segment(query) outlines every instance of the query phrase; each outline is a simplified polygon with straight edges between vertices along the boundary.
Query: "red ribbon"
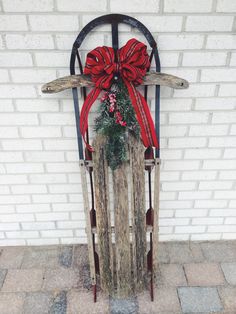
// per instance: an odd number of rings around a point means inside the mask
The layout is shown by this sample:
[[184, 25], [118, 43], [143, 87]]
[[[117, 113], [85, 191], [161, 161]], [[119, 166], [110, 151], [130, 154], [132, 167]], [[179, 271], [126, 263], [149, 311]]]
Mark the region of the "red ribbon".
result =
[[[135, 87], [136, 86], [142, 83], [144, 77], [150, 65], [149, 57], [147, 53], [147, 46], [133, 38], [126, 43], [127, 44], [115, 52], [113, 48], [105, 46], [96, 48], [88, 53], [84, 70], [84, 74], [89, 75], [96, 86], [88, 95], [81, 110], [80, 129], [85, 142], [88, 149], [92, 151], [92, 147], [85, 141], [85, 135], [88, 128], [88, 116], [90, 109], [102, 90], [110, 88], [112, 84], [115, 75], [120, 75], [127, 88], [130, 98], [130, 99], [135, 111], [137, 120], [140, 126], [141, 136], [144, 145], [147, 147], [151, 146], [158, 147], [158, 143], [153, 122], [148, 105], [145, 99]], [[115, 62], [115, 54], [117, 58]]]

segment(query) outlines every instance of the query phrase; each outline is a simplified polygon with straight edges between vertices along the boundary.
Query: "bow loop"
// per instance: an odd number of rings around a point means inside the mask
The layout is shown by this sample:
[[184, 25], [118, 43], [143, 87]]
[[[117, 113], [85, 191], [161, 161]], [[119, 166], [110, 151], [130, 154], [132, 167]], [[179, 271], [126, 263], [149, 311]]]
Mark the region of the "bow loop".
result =
[[[90, 76], [95, 85], [95, 89], [92, 90], [86, 99], [81, 112], [80, 128], [83, 138], [88, 127], [88, 114], [92, 105], [99, 95], [102, 89], [109, 89], [113, 82], [114, 76], [118, 74], [123, 80], [128, 90], [132, 105], [134, 107], [137, 119], [140, 125], [142, 139], [145, 146], [153, 146], [158, 147], [155, 129], [148, 106], [143, 96], [133, 87], [141, 84], [146, 73], [150, 66], [150, 63], [146, 45], [132, 38], [121, 48], [116, 53], [113, 48], [104, 46], [95, 48], [95, 49], [88, 53], [85, 66], [84, 73], [85, 74]], [[90, 151], [91, 147], [86, 144]]]

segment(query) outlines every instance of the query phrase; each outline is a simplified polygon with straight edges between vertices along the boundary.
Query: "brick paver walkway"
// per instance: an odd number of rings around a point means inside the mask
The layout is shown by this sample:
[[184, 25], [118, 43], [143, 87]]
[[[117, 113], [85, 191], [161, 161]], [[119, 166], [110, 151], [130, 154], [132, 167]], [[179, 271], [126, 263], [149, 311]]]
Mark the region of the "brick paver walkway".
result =
[[8, 247], [0, 249], [0, 314], [109, 314], [168, 314], [197, 313], [204, 314], [209, 313], [236, 314], [236, 241], [227, 241], [223, 242], [206, 242], [194, 243], [176, 242], [160, 243], [159, 256], [159, 263], [158, 284], [155, 290], [155, 301], [151, 303], [148, 290], [133, 298], [125, 300], [110, 299], [99, 291], [98, 295], [98, 301], [95, 305], [92, 301], [92, 294], [90, 288], [89, 272], [86, 246], [81, 245], [69, 246], [25, 247]]

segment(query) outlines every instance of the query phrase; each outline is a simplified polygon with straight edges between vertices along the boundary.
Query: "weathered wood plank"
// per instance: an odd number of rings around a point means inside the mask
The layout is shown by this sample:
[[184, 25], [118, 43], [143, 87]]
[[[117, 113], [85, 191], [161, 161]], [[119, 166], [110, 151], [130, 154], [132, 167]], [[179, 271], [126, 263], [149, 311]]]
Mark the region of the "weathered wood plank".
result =
[[87, 181], [86, 172], [86, 168], [85, 164], [83, 160], [80, 160], [80, 168], [81, 176], [82, 190], [84, 205], [84, 211], [86, 222], [86, 229], [88, 245], [89, 264], [90, 266], [90, 273], [92, 285], [96, 285], [96, 277], [95, 264], [93, 248], [93, 242], [92, 237], [93, 237], [90, 220], [90, 211], [88, 195]]
[[153, 267], [154, 277], [156, 276], [158, 269], [158, 251], [159, 231], [159, 204], [160, 184], [160, 159], [156, 157], [155, 161], [154, 174], [154, 217], [153, 236]]
[[129, 219], [128, 189], [127, 172], [127, 164], [123, 163], [121, 166], [112, 172], [113, 183], [114, 201], [115, 235], [116, 266], [117, 295], [119, 297], [126, 297], [130, 296], [132, 286], [131, 281], [131, 269], [130, 246]]
[[131, 187], [130, 191], [131, 195], [131, 205], [132, 227], [132, 243], [133, 275], [135, 290], [137, 292], [143, 289], [146, 283], [146, 273], [147, 269], [146, 252], [146, 227], [145, 204], [145, 183], [144, 160], [144, 147], [140, 140], [130, 136], [129, 141], [130, 174], [131, 172], [130, 183]]
[[101, 287], [106, 293], [112, 294], [113, 290], [113, 254], [112, 249], [111, 226], [110, 217], [109, 194], [109, 188], [108, 167], [107, 162], [105, 156], [105, 149], [104, 145], [105, 141], [105, 138], [101, 136], [97, 136], [93, 143], [94, 149], [95, 150], [93, 154], [94, 165], [93, 172], [94, 170], [95, 196], [95, 203], [96, 213], [97, 229], [98, 241], [99, 255], [100, 275]]
[[[83, 75], [69, 75], [71, 76], [66, 76], [47, 83], [43, 85], [41, 89], [43, 93], [56, 93], [68, 89], [75, 87], [90, 87], [94, 86], [94, 85], [89, 76]], [[188, 88], [189, 84], [186, 80], [172, 75], [163, 73], [155, 72], [148, 72], [144, 78], [142, 85], [154, 85], [167, 86], [176, 89], [184, 89]]]

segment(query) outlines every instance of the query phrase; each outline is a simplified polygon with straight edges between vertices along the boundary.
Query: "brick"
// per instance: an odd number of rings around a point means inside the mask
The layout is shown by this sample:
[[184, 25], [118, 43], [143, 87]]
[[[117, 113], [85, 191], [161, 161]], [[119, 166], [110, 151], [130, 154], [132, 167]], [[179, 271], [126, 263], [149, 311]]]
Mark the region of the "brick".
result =
[[16, 69], [18, 70], [11, 70], [12, 80], [13, 82], [18, 83], [42, 83], [56, 79], [56, 74], [54, 70], [32, 70], [26, 69], [22, 70]]
[[236, 53], [232, 53], [230, 59], [230, 66], [235, 66], [236, 64]]
[[192, 147], [196, 148], [198, 147], [202, 147], [206, 146], [207, 139], [202, 137], [197, 137], [199, 138], [193, 137], [194, 138], [188, 137], [184, 137], [186, 138], [169, 138], [169, 142], [168, 144], [170, 148], [187, 148]]
[[195, 186], [195, 183], [193, 182], [164, 182], [166, 183], [162, 183], [162, 190], [165, 191], [181, 191], [190, 190], [194, 190]]
[[208, 35], [206, 46], [207, 49], [235, 49], [236, 45], [236, 39], [235, 41], [236, 35], [232, 35], [228, 34], [220, 35], [216, 34], [218, 35]]
[[221, 157], [221, 150], [213, 149], [202, 149], [196, 148], [198, 149], [187, 149], [185, 152], [184, 158], [187, 159], [217, 159]]
[[170, 125], [171, 124], [184, 124], [201, 123], [207, 123], [208, 119], [208, 113], [197, 113], [187, 112], [185, 113], [170, 113], [169, 118]]
[[176, 32], [181, 31], [182, 25], [182, 19], [184, 19], [180, 16], [159, 16], [155, 15], [153, 16], [147, 15], [149, 16], [137, 16], [136, 18], [140, 21], [152, 32]]
[[230, 136], [232, 137], [213, 137], [209, 139], [209, 147], [236, 147], [236, 137]]
[[58, 194], [52, 195], [47, 193], [47, 194], [32, 195], [33, 204], [34, 203], [54, 203], [59, 202], [59, 203], [68, 201], [65, 194]]
[[179, 54], [179, 53], [166, 52], [162, 52], [158, 55], [160, 55], [160, 59], [162, 60], [162, 65], [165, 67], [176, 67], [178, 66]]
[[29, 85], [1, 85], [0, 88], [0, 98], [8, 98], [10, 94], [12, 98], [34, 98], [36, 97], [36, 92], [33, 86]]
[[[106, 1], [104, 0], [100, 0], [89, 3], [87, 1], [83, 0], [80, 1], [79, 10], [82, 11], [87, 12], [96, 11], [94, 12], [106, 11], [106, 6], [107, 8]], [[67, 11], [72, 12], [76, 12], [78, 9], [78, 4], [76, 0], [71, 0], [64, 2], [66, 1], [61, 0], [57, 0], [57, 4], [58, 10], [63, 12]]]
[[51, 294], [47, 293], [40, 292], [36, 292], [34, 293], [30, 293], [26, 295], [24, 306], [24, 313], [26, 314], [30, 314], [34, 312], [40, 314], [49, 313], [50, 309], [52, 305], [53, 300], [53, 296]]
[[34, 215], [32, 214], [23, 214], [25, 215], [17, 214], [7, 214], [9, 215], [4, 214], [6, 215], [1, 215], [1, 221], [2, 223], [7, 222], [16, 222], [23, 221], [21, 222], [26, 221], [34, 221]]
[[13, 127], [0, 127], [0, 137], [3, 138], [18, 138], [19, 136], [18, 129], [16, 127], [12, 126]]
[[53, 222], [26, 222], [24, 223], [25, 222], [21, 223], [23, 231], [24, 230], [50, 230], [55, 229], [55, 223]]
[[[91, 50], [95, 48], [93, 47], [100, 46], [101, 46], [105, 44], [104, 39], [104, 34], [102, 33], [95, 33], [97, 34], [92, 33], [90, 34], [88, 34], [86, 38], [86, 41], [83, 42], [80, 47], [80, 51], [87, 50]], [[63, 50], [70, 50], [75, 40], [75, 36], [72, 36], [60, 34], [55, 36], [58, 49]], [[67, 76], [69, 74], [68, 72]]]
[[62, 183], [66, 182], [66, 178], [65, 174], [34, 174], [29, 176], [30, 178], [30, 182], [33, 183]]
[[67, 269], [59, 268], [57, 269], [47, 269], [44, 275], [43, 291], [44, 290], [65, 289], [70, 289], [77, 286], [79, 275], [78, 271], [77, 271], [73, 269]]
[[13, 2], [7, 0], [3, 0], [3, 7], [5, 12], [36, 12], [34, 11], [40, 12], [44, 12], [53, 11], [53, 0], [47, 0], [49, 1], [41, 0], [40, 0], [36, 2], [33, 0], [17, 0]]
[[188, 225], [189, 223], [189, 219], [187, 218], [171, 218], [165, 219], [161, 218], [159, 223], [161, 227], [162, 226], [169, 226], [174, 225], [172, 226], [183, 225]]
[[12, 239], [19, 239], [23, 238], [21, 239], [34, 238], [39, 238], [39, 232], [37, 231], [6, 231], [5, 233], [7, 238]]
[[230, 12], [228, 13], [236, 12], [236, 3], [230, 0], [218, 0], [216, 10], [218, 12]]
[[16, 140], [8, 139], [10, 140], [3, 140], [2, 142], [2, 146], [4, 150], [20, 150], [18, 151], [25, 150], [42, 150], [42, 144], [41, 140], [32, 140], [28, 139]]
[[17, 99], [16, 102], [16, 107], [18, 111], [23, 112], [54, 112], [59, 111], [59, 105], [57, 100], [49, 99], [45, 100], [39, 99], [28, 99], [20, 100], [22, 99]]
[[11, 174], [7, 175], [8, 174], [4, 175], [2, 173], [1, 177], [2, 181], [2, 184], [21, 184], [28, 183], [26, 175], [9, 175]]
[[69, 218], [69, 214], [67, 213], [54, 213], [50, 212], [52, 213], [36, 213], [35, 216], [36, 214], [36, 219], [38, 222], [43, 221], [47, 221], [68, 220]]
[[189, 242], [188, 244], [183, 242], [174, 242], [172, 243], [170, 242], [165, 244], [165, 248], [169, 254], [170, 258], [170, 263], [176, 263], [180, 264], [184, 263], [199, 262], [203, 261], [203, 257], [200, 246], [198, 244]]
[[15, 186], [11, 186], [12, 193], [15, 194], [29, 194], [42, 193], [46, 193], [47, 191], [46, 185], [17, 185]]
[[158, 36], [159, 47], [160, 46], [164, 50], [176, 50], [201, 49], [203, 46], [203, 35], [199, 35], [177, 34], [175, 35], [162, 35]]
[[22, 263], [22, 268], [32, 269], [35, 268], [55, 268], [59, 266], [58, 255], [59, 257], [59, 250], [57, 247], [51, 246], [53, 247], [47, 246], [49, 247], [38, 247], [28, 248], [25, 253]]
[[6, 53], [2, 52], [4, 53], [0, 53], [0, 66], [3, 67], [24, 67], [32, 66], [33, 62], [32, 61], [32, 56], [28, 53], [19, 52], [15, 53], [16, 52], [10, 52]]
[[159, 268], [161, 276], [161, 282], [163, 285], [178, 286], [184, 286], [187, 284], [182, 266], [183, 265], [175, 264], [159, 264]]
[[234, 217], [226, 217], [225, 220], [225, 222], [223, 223], [228, 224], [234, 224], [232, 225], [236, 224], [236, 218]]
[[69, 139], [52, 139], [54, 140], [49, 139], [45, 139], [44, 142], [44, 149], [47, 150], [76, 150], [78, 146], [77, 142], [74, 138], [73, 140]]
[[[60, 168], [61, 170], [63, 167], [63, 172], [79, 172], [79, 167], [78, 163], [67, 162], [65, 163], [58, 163], [54, 162], [56, 163], [47, 163], [46, 166], [48, 172], [60, 172]], [[73, 186], [71, 186], [72, 190], [73, 193]], [[77, 187], [74, 187], [74, 192], [76, 188]], [[65, 188], [66, 190], [66, 187]]]
[[37, 52], [36, 54], [35, 52], [35, 57], [37, 66], [42, 67], [68, 67], [69, 53], [61, 52], [45, 52], [41, 53]]
[[217, 225], [218, 226], [209, 226], [207, 231], [210, 232], [217, 233], [215, 232], [228, 233], [235, 233], [236, 231], [236, 225], [225, 225], [221, 226]]
[[8, 314], [6, 313], [16, 314], [21, 313], [23, 312], [23, 308], [25, 296], [23, 293], [1, 293], [0, 298], [0, 312]]
[[24, 254], [24, 248], [18, 247], [7, 247], [2, 250], [0, 258], [0, 267], [3, 269], [20, 268]]
[[[29, 162], [60, 162], [65, 160], [64, 157], [64, 152], [49, 152], [42, 151], [38, 152], [26, 152], [24, 153], [26, 161]], [[0, 159], [1, 161], [1, 156]], [[12, 158], [13, 160], [13, 157]]]
[[197, 2], [193, 0], [187, 1], [189, 0], [180, 0], [182, 1], [174, 0], [166, 0], [164, 3], [164, 12], [174, 13], [190, 12], [197, 12], [201, 13], [211, 12], [212, 0], [201, 0]]
[[[67, 296], [68, 310], [68, 314], [80, 314], [89, 313], [91, 312], [91, 308], [93, 308], [94, 312], [94, 313], [101, 314], [109, 314], [110, 312], [109, 305], [109, 301], [108, 297], [104, 294], [100, 294], [100, 296], [96, 303], [92, 304], [91, 305], [92, 296], [92, 292], [90, 291], [80, 291], [75, 289], [71, 289], [68, 293]], [[83, 300], [83, 302], [80, 301]]]
[[204, 82], [231, 82], [236, 80], [236, 69], [203, 69], [201, 73], [201, 81]]
[[[223, 110], [233, 110], [235, 105], [235, 99], [233, 98], [221, 98], [217, 97], [219, 98], [197, 98], [196, 100], [195, 109], [198, 110], [208, 110], [212, 111]], [[222, 125], [222, 127], [227, 127], [223, 125]]]
[[225, 208], [227, 203], [225, 200], [196, 200], [195, 202], [195, 206], [193, 207], [198, 208]]
[[207, 212], [209, 212], [205, 209], [197, 209], [199, 210], [193, 209], [187, 209], [183, 210], [177, 209], [175, 212], [175, 217], [203, 217], [207, 216]]
[[53, 127], [47, 126], [39, 126], [35, 127], [21, 127], [20, 131], [23, 138], [51, 138], [60, 137], [62, 136], [61, 129], [60, 127], [54, 126]]
[[236, 309], [236, 301], [235, 303], [236, 297], [236, 288], [234, 287], [222, 287], [218, 288], [219, 293], [222, 301], [224, 305], [224, 308], [228, 311], [235, 311]]
[[230, 134], [235, 135], [236, 135], [236, 124], [235, 124], [231, 126]]
[[186, 26], [186, 30], [189, 31], [201, 31], [205, 32], [210, 31], [216, 31], [220, 32], [225, 31], [230, 31], [232, 30], [233, 20], [233, 16], [216, 16], [210, 15], [212, 16], [189, 16], [187, 17]]
[[191, 84], [188, 89], [184, 90], [175, 90], [174, 93], [174, 97], [178, 98], [187, 97], [205, 97], [214, 96], [215, 86], [216, 85], [210, 84]]
[[207, 160], [203, 162], [203, 169], [235, 169], [236, 167], [235, 160], [227, 160], [227, 162], [224, 160], [210, 160], [212, 161]]
[[216, 177], [217, 172], [215, 171], [184, 171], [182, 175], [182, 180], [214, 180]]
[[195, 234], [191, 235], [190, 239], [192, 240], [190, 241], [210, 241], [221, 240], [222, 236], [221, 237], [221, 233], [211, 233], [213, 234], [207, 233], [203, 234]]
[[214, 197], [217, 199], [233, 199], [231, 198], [235, 199], [236, 197], [235, 191], [233, 190], [229, 191], [215, 191], [214, 193]]
[[226, 182], [216, 181], [206, 181], [204, 182], [200, 182], [199, 186], [199, 190], [227, 190], [232, 188], [233, 181]]
[[43, 278], [43, 270], [41, 269], [11, 269], [13, 270], [8, 270], [8, 271], [4, 284], [2, 288], [2, 291], [7, 292], [25, 292], [36, 291], [40, 289], [42, 284]]
[[140, 3], [140, 1], [135, 0], [131, 2], [132, 1], [127, 2], [123, 0], [118, 3], [117, 1], [113, 0], [111, 0], [110, 3], [110, 7], [112, 12], [137, 12], [143, 13], [144, 12], [148, 12], [152, 13], [160, 11], [159, 10], [159, 0], [149, 0], [151, 1], [145, 0]]
[[208, 218], [203, 217], [205, 218], [193, 218], [192, 221], [192, 225], [218, 225], [223, 224], [223, 218], [212, 218], [206, 217]]
[[183, 312], [187, 313], [204, 312], [209, 312], [207, 313], [221, 311], [223, 308], [216, 288], [196, 287], [181, 287], [179, 288], [178, 289], [178, 294], [180, 299], [181, 305]]
[[188, 264], [184, 265], [185, 273], [187, 277], [188, 285], [193, 286], [213, 286], [224, 285], [225, 281], [224, 280], [223, 274], [218, 264], [214, 263], [195, 263], [191, 264]]
[[224, 273], [225, 277], [227, 281], [230, 285], [236, 285], [236, 270], [235, 272], [236, 267], [236, 263], [222, 263], [221, 266]]
[[21, 152], [1, 152], [0, 157], [0, 162], [18, 162], [23, 161], [23, 157]]
[[185, 160], [187, 161], [165, 161], [164, 166], [164, 170], [172, 171], [179, 170], [194, 170], [199, 168], [199, 161], [189, 161]]
[[228, 125], [216, 125], [218, 126], [212, 125], [191, 125], [189, 131], [189, 136], [213, 136], [222, 135], [226, 135], [228, 131]]
[[220, 87], [219, 92], [219, 96], [236, 96], [235, 84], [221, 84]]
[[0, 82], [4, 83], [9, 82], [9, 74], [7, 70], [5, 69], [0, 69]]
[[[182, 65], [185, 66], [219, 66], [226, 65], [226, 63], [227, 53], [219, 52], [193, 52], [195, 53], [190, 52], [186, 52], [183, 54], [183, 58]], [[201, 79], [201, 81], [206, 81], [203, 79]], [[200, 76], [203, 77], [203, 76], [204, 75]]]
[[50, 193], [80, 193], [82, 191], [81, 186], [82, 185], [76, 184], [56, 184], [54, 185], [49, 185], [49, 189]]
[[27, 22], [26, 20], [26, 16], [22, 15], [1, 15], [0, 26], [0, 30], [3, 31], [13, 31], [17, 30], [18, 31], [24, 31], [28, 30]]
[[51, 114], [43, 113], [41, 115], [41, 120], [43, 125], [75, 125], [75, 121], [74, 114], [70, 113], [60, 113], [54, 114], [56, 113]]
[[44, 169], [42, 164], [36, 163], [15, 163], [13, 164], [6, 164], [6, 167], [7, 173], [37, 173], [44, 172]]
[[221, 216], [225, 217], [230, 216], [228, 217], [236, 216], [236, 211], [233, 209], [211, 209], [210, 212], [210, 216], [216, 217]]
[[[172, 150], [166, 149], [168, 150], [162, 149], [161, 155], [164, 160], [173, 159], [181, 159], [182, 155], [182, 151], [180, 149], [176, 150], [178, 149], [170, 149]], [[175, 172], [173, 175], [174, 176], [176, 176]], [[171, 179], [172, 178], [168, 179], [171, 180]]]
[[213, 113], [212, 122], [213, 123], [232, 123], [236, 122], [236, 114], [233, 112], [223, 112], [219, 113]]
[[73, 15], [30, 15], [29, 18], [30, 25], [32, 30], [35, 31], [76, 31], [79, 29], [78, 20], [77, 16]]
[[12, 49], [37, 49], [35, 50], [44, 49], [53, 49], [54, 47], [53, 39], [51, 35], [43, 34], [27, 34], [23, 35], [17, 34], [10, 34], [6, 35], [6, 42], [7, 48]]
[[150, 296], [148, 292], [144, 292], [137, 297], [139, 306], [139, 312], [142, 313], [165, 313], [170, 312], [179, 313], [180, 311], [180, 306], [177, 294], [176, 289], [172, 288], [173, 287], [165, 288], [162, 287], [160, 288], [155, 289], [155, 297], [153, 302], [150, 302]]
[[175, 232], [176, 234], [180, 234], [189, 233], [187, 234], [201, 233], [205, 232], [205, 226], [176, 226], [175, 228]]
[[14, 230], [19, 230], [20, 228], [20, 227], [19, 223], [0, 223], [0, 229], [1, 231]]
[[41, 239], [27, 239], [26, 241], [27, 245], [35, 246], [48, 245], [52, 245], [59, 244], [59, 238], [58, 240], [55, 236], [55, 238], [45, 239], [39, 238]]

